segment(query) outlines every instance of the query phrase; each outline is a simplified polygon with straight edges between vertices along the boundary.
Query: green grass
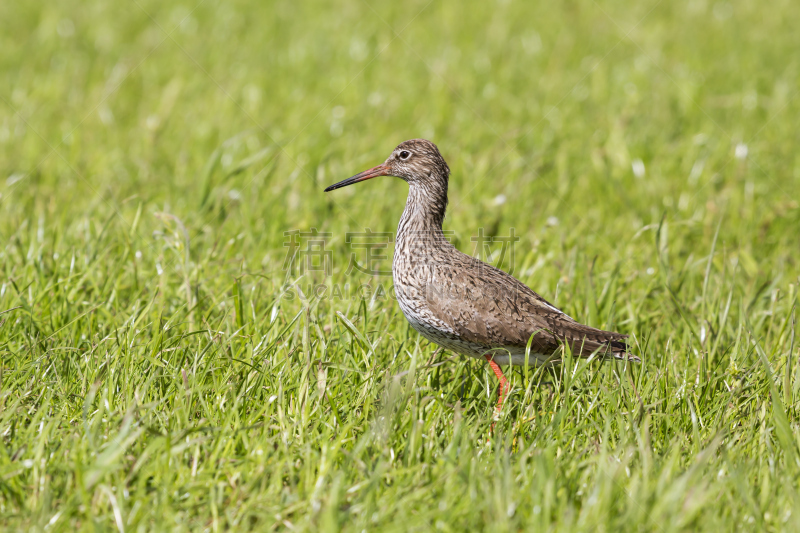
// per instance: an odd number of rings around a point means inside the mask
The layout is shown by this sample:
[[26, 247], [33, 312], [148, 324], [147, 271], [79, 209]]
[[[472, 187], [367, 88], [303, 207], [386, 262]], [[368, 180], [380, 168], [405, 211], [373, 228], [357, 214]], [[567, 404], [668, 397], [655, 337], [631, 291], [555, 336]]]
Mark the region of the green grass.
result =
[[[800, 530], [800, 368], [795, 320], [800, 266], [800, 128], [799, 3], [746, 1], [396, 2], [184, 2], [4, 2], [0, 3], [0, 521], [4, 530], [493, 530], [658, 531]], [[461, 250], [472, 253], [477, 232], [521, 237], [504, 267], [580, 321], [630, 333], [642, 365], [567, 363], [555, 371], [513, 370], [513, 389], [493, 438], [487, 443], [497, 383], [484, 363], [438, 354], [408, 326], [393, 299], [373, 293], [392, 279], [351, 272], [346, 232], [392, 232], [403, 208], [407, 185], [389, 177], [324, 195], [322, 188], [382, 161], [399, 141], [427, 137], [437, 142], [452, 168], [447, 226]], [[287, 285], [285, 231], [330, 232], [331, 276], [312, 270], [299, 281], [304, 297]], [[362, 297], [318, 298], [306, 287], [324, 283], [333, 288], [369, 284]]]

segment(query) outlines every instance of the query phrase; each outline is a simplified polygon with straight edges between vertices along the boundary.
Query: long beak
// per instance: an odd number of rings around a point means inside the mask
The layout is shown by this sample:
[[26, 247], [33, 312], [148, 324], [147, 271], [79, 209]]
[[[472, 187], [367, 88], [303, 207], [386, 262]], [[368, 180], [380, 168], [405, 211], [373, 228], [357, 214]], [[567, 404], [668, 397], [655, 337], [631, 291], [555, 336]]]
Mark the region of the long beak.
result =
[[327, 192], [370, 179], [381, 176], [386, 176], [390, 175], [390, 170], [387, 165], [382, 164], [353, 176], [330, 186], [325, 189], [325, 192]]

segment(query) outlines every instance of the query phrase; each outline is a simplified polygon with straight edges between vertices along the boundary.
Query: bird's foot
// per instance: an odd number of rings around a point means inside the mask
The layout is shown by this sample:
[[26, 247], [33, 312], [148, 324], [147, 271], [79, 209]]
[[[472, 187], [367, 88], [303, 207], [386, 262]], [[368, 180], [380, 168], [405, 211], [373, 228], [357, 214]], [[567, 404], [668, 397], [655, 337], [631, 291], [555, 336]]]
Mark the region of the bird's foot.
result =
[[496, 423], [500, 418], [502, 408], [508, 388], [508, 380], [504, 375], [500, 367], [493, 359], [491, 355], [486, 354], [484, 357], [487, 361], [500, 382], [500, 385], [498, 391], [498, 400], [493, 417], [494, 420], [491, 427], [490, 434], [490, 439], [493, 434]]

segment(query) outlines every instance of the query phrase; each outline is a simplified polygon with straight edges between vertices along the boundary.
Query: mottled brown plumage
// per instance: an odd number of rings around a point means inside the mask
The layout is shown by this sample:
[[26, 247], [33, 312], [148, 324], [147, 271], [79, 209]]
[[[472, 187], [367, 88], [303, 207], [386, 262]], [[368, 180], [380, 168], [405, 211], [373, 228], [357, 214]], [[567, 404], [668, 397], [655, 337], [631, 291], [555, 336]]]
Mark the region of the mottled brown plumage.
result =
[[447, 202], [449, 168], [434, 143], [421, 139], [414, 139], [399, 144], [383, 164], [331, 186], [328, 191], [379, 176], [396, 176], [409, 183], [409, 195], [398, 227], [393, 266], [394, 282], [399, 305], [412, 326], [429, 340], [463, 355], [487, 359], [501, 380], [499, 407], [502, 403], [505, 381], [497, 364], [525, 364], [528, 341], [531, 348], [526, 361], [531, 365], [557, 362], [566, 343], [576, 356], [640, 360], [627, 351], [624, 334], [600, 330], [579, 323], [559, 310], [514, 277], [458, 250], [445, 237], [442, 228]]

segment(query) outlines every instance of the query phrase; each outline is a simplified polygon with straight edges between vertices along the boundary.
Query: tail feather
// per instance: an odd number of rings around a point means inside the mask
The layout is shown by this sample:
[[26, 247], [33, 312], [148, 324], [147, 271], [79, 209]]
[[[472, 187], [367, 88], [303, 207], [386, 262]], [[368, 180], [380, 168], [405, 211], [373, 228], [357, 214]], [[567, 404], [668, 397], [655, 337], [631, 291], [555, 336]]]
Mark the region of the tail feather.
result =
[[625, 342], [617, 340], [613, 340], [606, 343], [609, 348], [610, 355], [615, 359], [624, 360], [629, 360], [635, 362], [641, 362], [641, 359], [627, 351], [628, 347]]
[[609, 332], [601, 332], [605, 334], [606, 339], [594, 339], [584, 338], [580, 339], [573, 338], [569, 342], [574, 353], [578, 354], [582, 357], [589, 357], [596, 354], [603, 358], [611, 358], [621, 360], [629, 360], [633, 362], [641, 362], [641, 359], [628, 351], [628, 346], [624, 339], [628, 337], [626, 335]]

